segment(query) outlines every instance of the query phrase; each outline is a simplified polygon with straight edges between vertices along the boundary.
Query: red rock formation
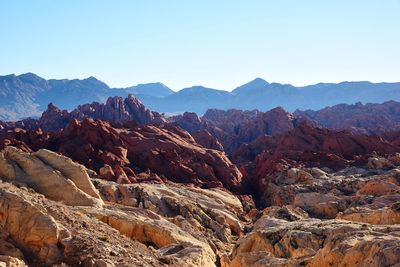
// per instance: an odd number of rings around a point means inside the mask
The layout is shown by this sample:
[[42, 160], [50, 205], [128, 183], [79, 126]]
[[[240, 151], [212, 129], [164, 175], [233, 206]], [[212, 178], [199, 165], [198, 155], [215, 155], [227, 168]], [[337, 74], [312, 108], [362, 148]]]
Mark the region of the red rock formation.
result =
[[233, 161], [237, 164], [244, 175], [246, 180], [246, 186], [257, 189], [266, 188], [262, 184], [264, 177], [269, 174], [297, 166], [318, 167], [327, 167], [338, 170], [347, 166], [366, 164], [369, 156], [374, 153], [382, 155], [393, 154], [400, 150], [400, 147], [390, 143], [377, 136], [373, 136], [353, 134], [348, 131], [336, 131], [314, 127], [308, 124], [302, 124], [293, 130], [278, 136], [267, 136], [261, 137], [249, 144], [242, 145], [233, 155]]
[[129, 95], [126, 99], [119, 97], [110, 97], [105, 104], [94, 102], [90, 104], [81, 105], [70, 113], [66, 110], [62, 110], [50, 103], [47, 110], [42, 114], [41, 118], [37, 120], [33, 119], [28, 119], [16, 122], [0, 122], [0, 132], [5, 132], [6, 130], [18, 127], [27, 130], [32, 130], [40, 128], [46, 131], [56, 131], [65, 128], [71, 120], [76, 119], [80, 121], [89, 118], [98, 119], [113, 122], [117, 122], [134, 121], [141, 124], [161, 124], [166, 121], [164, 117], [157, 112], [153, 112], [148, 109], [133, 95]]
[[191, 133], [201, 130], [206, 130], [220, 142], [223, 146], [225, 151], [229, 154], [239, 147], [244, 143], [248, 143], [256, 139], [261, 136], [268, 135], [274, 135], [283, 133], [293, 129], [295, 122], [291, 114], [285, 111], [281, 108], [276, 108], [266, 112], [261, 112], [257, 110], [251, 111], [244, 111], [231, 109], [227, 111], [211, 109], [206, 112], [202, 118], [197, 117], [195, 113], [185, 113], [182, 115], [171, 118], [171, 122], [180, 126]]
[[191, 183], [205, 187], [225, 186], [226, 188], [234, 190], [238, 189], [242, 176], [239, 171], [221, 151], [206, 149], [199, 145], [195, 141], [187, 132], [176, 126], [168, 125], [163, 127], [159, 126], [123, 124], [113, 126], [106, 122], [89, 119], [82, 122], [73, 119], [63, 131], [44, 134], [40, 132], [24, 131], [14, 131], [7, 134], [2, 140], [3, 145], [13, 145], [26, 149], [32, 148], [34, 150], [41, 148], [45, 148], [55, 151], [72, 158], [88, 167], [97, 171], [107, 165], [111, 166], [112, 172], [106, 168], [101, 171], [108, 174], [106, 178], [123, 182], [136, 181], [135, 173], [143, 172], [147, 170], [162, 176], [171, 181], [183, 183]]
[[358, 133], [371, 134], [380, 134], [389, 131], [395, 131], [400, 130], [400, 102], [389, 101], [381, 104], [365, 104], [357, 103], [353, 105], [342, 104], [329, 107], [316, 111], [311, 110], [301, 111], [297, 111], [294, 113], [296, 117], [306, 119], [314, 122], [323, 127], [339, 130], [348, 129]]
[[203, 146], [203, 147], [217, 150], [222, 151], [224, 150], [222, 144], [206, 130], [201, 130], [199, 131], [193, 132], [191, 135], [197, 143]]
[[183, 114], [174, 116], [169, 118], [169, 122], [178, 125], [190, 133], [206, 129], [211, 126], [205, 121], [200, 118], [196, 113], [192, 112], [184, 112]]
[[293, 116], [282, 108], [278, 107], [266, 112], [253, 111], [227, 110], [229, 111], [213, 110], [208, 110], [202, 118], [207, 121], [212, 123], [218, 127], [225, 130], [236, 134], [239, 139], [248, 142], [253, 140], [262, 135], [276, 135], [293, 129]]
[[46, 111], [44, 111], [40, 119], [39, 120], [39, 127], [47, 131], [56, 131], [61, 129], [65, 127], [71, 119], [71, 115], [69, 114], [67, 110], [62, 110], [50, 103]]
[[105, 104], [96, 103], [82, 105], [78, 107], [78, 108], [71, 112], [71, 117], [78, 119], [88, 118], [99, 119], [111, 122], [120, 122], [133, 120], [134, 121], [141, 124], [149, 124], [151, 123], [160, 124], [166, 121], [158, 112], [153, 112], [148, 109], [133, 95], [129, 95], [125, 100], [121, 97], [110, 97]]
[[14, 146], [19, 148], [26, 152], [30, 152], [33, 150], [37, 150], [41, 148], [46, 145], [50, 135], [47, 133], [45, 133], [40, 129], [29, 131], [19, 128], [16, 128], [0, 134], [0, 149], [4, 149], [4, 147], [9, 146]]
[[10, 129], [19, 128], [30, 130], [39, 128], [39, 121], [34, 119], [24, 119], [24, 120], [13, 122], [6, 122], [0, 121], [0, 134], [5, 132]]

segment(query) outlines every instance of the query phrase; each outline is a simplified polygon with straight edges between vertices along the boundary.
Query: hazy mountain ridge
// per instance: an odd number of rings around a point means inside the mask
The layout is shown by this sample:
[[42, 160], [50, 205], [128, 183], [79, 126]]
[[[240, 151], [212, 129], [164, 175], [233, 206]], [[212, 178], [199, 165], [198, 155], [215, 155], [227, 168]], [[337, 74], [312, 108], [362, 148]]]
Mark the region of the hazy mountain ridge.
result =
[[338, 84], [330, 83], [322, 83], [301, 87], [296, 87], [289, 84], [269, 83], [262, 79], [258, 78], [235, 89], [231, 92], [198, 86], [189, 87], [176, 92], [161, 83], [141, 84], [126, 88], [111, 88], [106, 84], [93, 77], [81, 80], [77, 79], [70, 80], [66, 79], [58, 80], [54, 79], [46, 80], [32, 73], [17, 75], [0, 76], [0, 120], [17, 120], [25, 117], [40, 116], [50, 102], [63, 109], [71, 110], [79, 105], [94, 102], [105, 102], [108, 97], [113, 96], [125, 97], [133, 93], [151, 110], [172, 114], [187, 111], [203, 114], [207, 109], [215, 108], [220, 109], [234, 109], [250, 110], [257, 109], [264, 111], [280, 106], [289, 111], [313, 109], [315, 110], [338, 104], [353, 104], [357, 102], [372, 103], [380, 103], [391, 100], [400, 101], [400, 83], [343, 82]]

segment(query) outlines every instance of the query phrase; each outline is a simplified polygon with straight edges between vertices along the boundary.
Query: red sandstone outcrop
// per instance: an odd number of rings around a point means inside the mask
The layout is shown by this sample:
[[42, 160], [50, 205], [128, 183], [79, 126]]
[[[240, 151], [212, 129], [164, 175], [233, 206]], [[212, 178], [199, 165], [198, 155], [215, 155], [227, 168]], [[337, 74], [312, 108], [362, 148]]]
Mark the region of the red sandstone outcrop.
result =
[[178, 127], [169, 125], [163, 126], [137, 125], [131, 123], [127, 125], [122, 124], [113, 126], [106, 122], [91, 120], [85, 120], [81, 122], [73, 119], [65, 129], [59, 132], [45, 134], [40, 132], [20, 131], [7, 134], [3, 139], [3, 145], [13, 145], [29, 151], [45, 148], [55, 151], [72, 158], [89, 168], [104, 173], [103, 168], [109, 165], [112, 170], [107, 173], [106, 178], [122, 182], [133, 182], [142, 178], [134, 173], [144, 172], [148, 170], [169, 180], [182, 183], [191, 183], [205, 187], [211, 187], [222, 186], [234, 190], [238, 189], [241, 181], [241, 172], [234, 166], [223, 152], [212, 149], [207, 149], [197, 144], [193, 138], [185, 131]]
[[224, 151], [222, 144], [206, 130], [202, 130], [194, 132], [191, 134], [195, 141], [199, 144], [206, 148], [213, 149], [221, 151]]
[[283, 133], [293, 129], [295, 121], [292, 115], [281, 108], [276, 108], [266, 112], [261, 112], [257, 110], [252, 111], [230, 110], [225, 111], [221, 110], [211, 109], [206, 112], [203, 117], [199, 118], [196, 114], [187, 112], [181, 115], [170, 118], [171, 122], [178, 125], [193, 134], [201, 130], [207, 130], [215, 139], [221, 143], [225, 151], [230, 154], [242, 144], [251, 142], [261, 136], [268, 135], [275, 135]]
[[298, 110], [294, 112], [294, 115], [299, 118], [305, 119], [317, 123], [319, 126], [338, 130], [342, 130], [346, 129], [354, 132], [368, 134], [381, 134], [390, 131], [396, 131], [400, 130], [400, 102], [389, 101], [381, 104], [373, 104], [369, 103], [364, 105], [360, 103], [357, 103], [353, 105], [342, 104], [329, 107], [316, 111], [311, 110], [301, 111]]
[[38, 122], [40, 128], [47, 131], [56, 131], [64, 128], [68, 123], [71, 119], [72, 117], [68, 112], [67, 110], [62, 110], [50, 103], [48, 106], [47, 110], [43, 112], [41, 117]]
[[129, 95], [125, 100], [121, 97], [110, 97], [105, 104], [95, 103], [82, 105], [78, 107], [78, 108], [71, 112], [71, 117], [77, 119], [90, 118], [103, 120], [107, 121], [112, 122], [134, 121], [141, 124], [152, 124], [150, 123], [160, 124], [166, 121], [158, 112], [153, 112], [148, 109], [133, 95]]
[[49, 104], [47, 109], [38, 120], [32, 119], [28, 119], [16, 122], [0, 122], [0, 132], [15, 128], [22, 128], [26, 130], [34, 130], [40, 128], [45, 131], [57, 131], [66, 127], [69, 122], [75, 119], [80, 121], [88, 118], [104, 120], [110, 122], [116, 122], [133, 121], [140, 124], [163, 124], [166, 120], [161, 114], [148, 110], [134, 95], [130, 95], [124, 99], [121, 97], [109, 97], [105, 104], [96, 102], [79, 106], [74, 110], [70, 112], [58, 108], [51, 103]]
[[382, 155], [393, 154], [400, 150], [400, 147], [392, 144], [377, 136], [373, 136], [353, 134], [348, 131], [339, 131], [317, 128], [305, 123], [290, 131], [278, 136], [265, 136], [261, 137], [249, 144], [242, 145], [233, 155], [233, 162], [237, 164], [239, 168], [245, 176], [245, 185], [262, 191], [263, 186], [262, 181], [266, 175], [285, 170], [291, 167], [301, 166], [314, 167], [327, 167], [337, 170], [342, 169], [348, 166], [358, 166], [367, 164], [369, 156], [375, 153]]

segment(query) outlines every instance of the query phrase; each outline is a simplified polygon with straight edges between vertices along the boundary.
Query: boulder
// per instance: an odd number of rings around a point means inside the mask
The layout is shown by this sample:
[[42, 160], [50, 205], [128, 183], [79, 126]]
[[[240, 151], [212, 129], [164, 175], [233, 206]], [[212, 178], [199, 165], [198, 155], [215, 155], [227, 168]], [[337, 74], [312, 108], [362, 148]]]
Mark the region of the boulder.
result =
[[[49, 151], [40, 151], [36, 153], [26, 153], [14, 147], [7, 147], [3, 153], [4, 157], [0, 157], [0, 166], [7, 166], [7, 168], [0, 168], [0, 177], [5, 177], [6, 181], [25, 184], [40, 193], [45, 195], [49, 198], [54, 200], [61, 201], [69, 205], [102, 206], [103, 202], [92, 185], [88, 176], [85, 172], [83, 167], [75, 164], [70, 160], [60, 157]], [[45, 158], [48, 162], [42, 161], [40, 157]], [[51, 165], [53, 163], [56, 165]]]
[[91, 196], [95, 198], [100, 199], [100, 197], [97, 190], [92, 183], [85, 167], [82, 165], [72, 161], [70, 158], [64, 156], [45, 149], [41, 149], [31, 155], [35, 156], [48, 165], [61, 172], [61, 174], [69, 179], [81, 190]]

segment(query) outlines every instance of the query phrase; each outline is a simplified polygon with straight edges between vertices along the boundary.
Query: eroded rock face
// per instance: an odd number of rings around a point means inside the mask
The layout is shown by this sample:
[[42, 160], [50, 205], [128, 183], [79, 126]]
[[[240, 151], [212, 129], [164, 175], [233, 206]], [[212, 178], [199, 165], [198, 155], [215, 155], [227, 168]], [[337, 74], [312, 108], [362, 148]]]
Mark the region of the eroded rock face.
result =
[[41, 129], [47, 132], [50, 131], [57, 131], [66, 127], [70, 121], [75, 119], [81, 121], [88, 118], [104, 120], [106, 121], [115, 123], [127, 121], [133, 121], [140, 124], [161, 124], [167, 121], [161, 114], [149, 110], [133, 95], [128, 95], [128, 97], [124, 99], [121, 97], [111, 97], [107, 99], [106, 104], [94, 102], [90, 104], [85, 104], [77, 107], [77, 108], [70, 112], [60, 109], [51, 103], [38, 120], [32, 119], [27, 119], [15, 122], [0, 122], [0, 133], [10, 129], [19, 128], [27, 130], [32, 130]]
[[125, 100], [121, 97], [110, 97], [105, 104], [96, 103], [88, 104], [83, 105], [71, 112], [71, 118], [78, 119], [89, 118], [105, 120], [111, 122], [135, 121], [136, 123], [145, 124], [149, 124], [153, 123], [158, 124], [165, 122], [165, 119], [158, 112], [153, 112], [148, 109], [133, 95], [129, 95]]
[[71, 119], [71, 115], [69, 114], [67, 110], [62, 110], [50, 103], [48, 106], [47, 110], [43, 112], [41, 117], [38, 121], [38, 123], [37, 127], [39, 127], [44, 130], [49, 131], [56, 131], [61, 129], [65, 127]]
[[[19, 195], [9, 192], [0, 185], [0, 225], [3, 230], [9, 234], [12, 239], [24, 249], [32, 251], [37, 256], [38, 260], [47, 264], [50, 264], [58, 260], [60, 256], [60, 252], [57, 246], [60, 236], [60, 230], [55, 221], [52, 217], [36, 208], [36, 207]], [[11, 255], [19, 257], [20, 260], [25, 260], [21, 252], [19, 255]]]
[[[400, 260], [399, 247], [400, 243], [399, 226], [374, 226], [337, 220], [324, 221], [313, 219], [301, 220], [290, 222], [265, 215], [259, 219], [256, 227], [248, 234], [239, 240], [231, 256], [231, 262], [225, 265], [230, 266], [242, 266], [239, 264], [254, 264], [254, 266], [367, 266], [385, 266], [397, 264]], [[384, 253], [380, 248], [385, 247]]]
[[[0, 177], [4, 182], [0, 183], [0, 251], [4, 256], [0, 257], [0, 261], [21, 265], [38, 266], [57, 264], [61, 266], [136, 266], [140, 264], [147, 266], [158, 266], [164, 264], [171, 266], [216, 266], [220, 258], [229, 253], [235, 242], [243, 233], [244, 224], [248, 223], [240, 200], [229, 192], [218, 189], [203, 189], [176, 184], [121, 184], [94, 178], [94, 185], [88, 175], [97, 175], [80, 165], [65, 157], [46, 150], [29, 153], [8, 146], [0, 156]], [[90, 198], [97, 199], [100, 195], [106, 204], [85, 206], [80, 195], [74, 195], [78, 191]], [[54, 193], [47, 190], [48, 181], [59, 183], [61, 179], [72, 184], [75, 188], [68, 188], [61, 184], [52, 186]], [[40, 178], [40, 174], [48, 179], [44, 183]], [[70, 196], [76, 197], [73, 202]]]
[[0, 177], [9, 182], [20, 183], [28, 186], [51, 199], [64, 202], [69, 205], [96, 206], [101, 206], [103, 203], [90, 181], [89, 177], [86, 172], [84, 167], [78, 164], [74, 163], [69, 159], [46, 150], [41, 150], [32, 154], [24, 152], [14, 147], [8, 147], [2, 152], [0, 152]]
[[87, 169], [83, 165], [73, 162], [71, 159], [53, 152], [45, 149], [41, 149], [36, 152], [31, 154], [39, 158], [43, 162], [57, 170], [63, 175], [71, 180], [76, 186], [78, 188], [87, 194], [95, 198], [100, 199], [97, 189], [93, 185], [87, 172]]
[[[69, 206], [48, 199], [44, 196], [26, 188], [19, 188], [8, 183], [0, 183], [0, 193], [1, 197], [0, 204], [1, 213], [0, 220], [0, 230], [4, 233], [0, 235], [0, 251], [4, 256], [0, 256], [0, 261], [18, 264], [9, 266], [54, 266], [94, 266], [134, 266], [140, 264], [147, 266], [160, 266], [159, 254], [150, 250], [144, 245], [136, 241], [126, 238], [115, 230], [87, 214], [83, 213], [85, 208]], [[90, 211], [101, 210], [101, 208], [91, 207]], [[133, 265], [121, 265], [121, 263], [128, 263]], [[6, 248], [1, 246], [1, 244], [6, 244]]]
[[123, 235], [142, 243], [151, 244], [157, 249], [165, 261], [175, 261], [175, 264], [185, 266], [215, 266], [216, 255], [208, 244], [199, 240], [188, 234], [177, 226], [153, 212], [148, 210], [130, 208], [132, 209], [125, 209], [123, 213], [110, 209], [100, 211], [86, 210], [87, 213], [95, 216], [96, 218], [117, 230]]
[[[302, 124], [293, 130], [284, 134], [277, 136], [264, 136], [247, 145], [243, 145], [234, 153], [232, 161], [237, 164], [244, 175], [249, 187], [254, 188], [261, 189], [265, 188], [264, 181], [264, 177], [275, 173], [279, 173], [288, 169], [301, 166], [322, 168], [327, 167], [336, 171], [351, 166], [365, 166], [368, 162], [368, 158], [374, 156], [376, 159], [375, 165], [379, 168], [385, 159], [379, 159], [380, 155], [386, 155], [395, 154], [400, 148], [396, 145], [390, 143], [377, 136], [358, 135], [345, 131], [338, 132], [332, 130], [317, 128], [308, 124]], [[255, 194], [262, 194], [263, 192], [256, 191]], [[295, 182], [293, 179], [287, 179], [287, 181], [291, 180]]]
[[[157, 117], [134, 99], [112, 98], [104, 105], [99, 104], [85, 105], [73, 113], [64, 112], [51, 105], [41, 119], [58, 122], [53, 125], [55, 130], [70, 122], [63, 130], [56, 132], [37, 130], [29, 131], [30, 124], [34, 129], [39, 123], [26, 121], [26, 127], [3, 131], [12, 124], [0, 124], [0, 146], [5, 148], [0, 154], [0, 237], [0, 264], [39, 266], [55, 264], [61, 266], [133, 266], [267, 266], [390, 266], [399, 262], [400, 232], [400, 160], [398, 137], [393, 133], [379, 137], [322, 129], [309, 124], [301, 124], [288, 113], [278, 108], [269, 112], [211, 111], [201, 118], [191, 112], [172, 118], [170, 123], [158, 125]], [[232, 152], [233, 164], [222, 149]], [[252, 194], [257, 202], [258, 210], [251, 197], [242, 193]], [[98, 117], [112, 122], [89, 119], [87, 117]]]
[[226, 111], [213, 109], [207, 110], [203, 117], [199, 118], [196, 114], [187, 112], [182, 115], [177, 116], [170, 119], [171, 122], [180, 126], [192, 134], [199, 131], [204, 130], [208, 131], [213, 137], [221, 143], [225, 151], [229, 154], [238, 148], [243, 144], [251, 142], [261, 136], [268, 135], [277, 135], [288, 131], [294, 128], [295, 124], [293, 116], [281, 108], [276, 108], [266, 112], [261, 112], [257, 110], [251, 111], [244, 111], [232, 109]]
[[42, 141], [40, 148], [47, 148], [67, 156], [91, 169], [98, 172], [105, 167], [110, 166], [113, 170], [107, 172], [107, 179], [125, 183], [134, 182], [142, 179], [141, 173], [149, 171], [163, 177], [158, 180], [165, 179], [183, 183], [191, 183], [205, 187], [218, 187], [222, 186], [234, 190], [238, 189], [242, 175], [223, 152], [212, 149], [207, 149], [197, 144], [193, 138], [185, 131], [178, 127], [172, 126], [159, 126], [123, 124], [114, 126], [102, 121], [86, 120], [82, 122], [74, 120], [61, 132], [49, 134], [45, 139], [42, 135], [35, 135], [30, 132], [24, 132], [11, 136], [6, 140], [14, 140], [6, 144], [29, 149], [30, 143], [35, 144], [36, 137]]
[[202, 130], [194, 132], [191, 134], [195, 141], [199, 144], [206, 148], [213, 149], [217, 150], [222, 151], [224, 150], [222, 144], [206, 130]]
[[[400, 233], [400, 198], [399, 183], [400, 171], [396, 166], [396, 158], [388, 159], [394, 167], [348, 168], [338, 171], [325, 169], [297, 167], [288, 169], [269, 177], [265, 198], [270, 201], [269, 207], [259, 210], [247, 206], [246, 196], [237, 197], [223, 189], [206, 189], [168, 182], [164, 184], [121, 184], [93, 177], [98, 175], [65, 157], [46, 150], [28, 153], [9, 147], [1, 155], [0, 174], [4, 182], [0, 184], [0, 251], [4, 256], [0, 261], [32, 266], [42, 266], [46, 264], [61, 264], [91, 266], [121, 266], [122, 262], [152, 266], [166, 265], [175, 266], [345, 266], [378, 266], [393, 265], [399, 261]], [[14, 177], [21, 175], [27, 181], [31, 175], [49, 168], [91, 194], [92, 198], [100, 196], [105, 203], [101, 206], [83, 206], [55, 198], [47, 193], [39, 194], [22, 183], [17, 183]], [[26, 170], [23, 162], [18, 163], [19, 169], [14, 168], [16, 162], [23, 159], [29, 162], [35, 158], [43, 163], [37, 164], [35, 172]], [[8, 157], [7, 153], [16, 153], [20, 156]]]
[[300, 117], [309, 120], [314, 121], [319, 125], [323, 127], [339, 130], [348, 129], [358, 133], [375, 134], [379, 134], [390, 131], [396, 131], [400, 130], [400, 103], [393, 101], [389, 101], [381, 104], [375, 104], [369, 103], [364, 105], [360, 103], [357, 103], [353, 105], [341, 104], [315, 111], [311, 110], [301, 111], [297, 111], [294, 113], [296, 117]]
[[242, 235], [243, 225], [240, 219], [244, 216], [242, 205], [238, 198], [227, 192], [217, 189], [202, 189], [194, 187], [186, 187], [170, 184], [166, 185], [162, 184], [141, 184], [123, 185], [96, 180], [96, 186], [107, 201], [114, 202], [129, 206], [147, 209], [152, 211], [167, 218], [188, 233], [199, 239], [212, 244], [213, 250], [228, 252], [233, 241], [238, 237]]
[[[400, 214], [399, 210], [400, 196], [400, 171], [398, 167], [377, 169], [350, 167], [337, 172], [327, 169], [323, 170], [316, 168], [298, 168], [280, 172], [266, 177], [263, 182], [265, 185], [265, 194], [261, 198], [266, 206], [281, 206], [290, 205], [300, 208], [308, 213], [312, 217], [328, 219], [342, 219], [373, 224], [396, 224], [400, 223], [399, 218]], [[393, 160], [390, 164], [395, 164]]]

